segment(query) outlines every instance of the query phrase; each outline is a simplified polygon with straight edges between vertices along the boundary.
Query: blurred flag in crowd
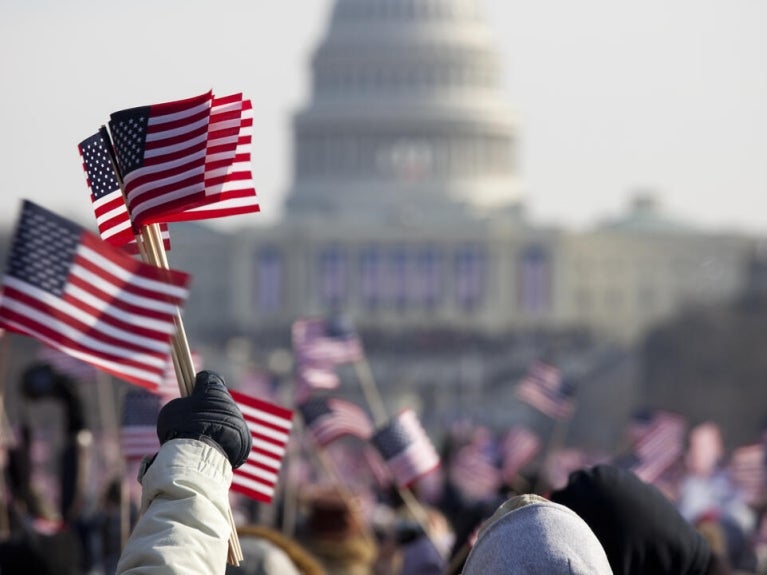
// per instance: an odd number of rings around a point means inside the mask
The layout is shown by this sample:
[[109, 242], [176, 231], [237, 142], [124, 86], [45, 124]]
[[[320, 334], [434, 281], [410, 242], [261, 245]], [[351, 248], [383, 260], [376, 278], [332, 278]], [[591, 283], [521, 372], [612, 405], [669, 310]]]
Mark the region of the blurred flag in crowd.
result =
[[353, 403], [337, 398], [313, 397], [298, 405], [298, 407], [307, 428], [317, 443], [322, 447], [347, 434], [367, 441], [373, 433], [373, 425], [371, 419], [363, 409]]
[[447, 467], [447, 478], [469, 501], [480, 501], [492, 499], [497, 496], [503, 481], [501, 471], [497, 464], [496, 449], [488, 430], [481, 428], [475, 430], [469, 442], [459, 447], [450, 457]]
[[338, 375], [334, 370], [334, 366], [323, 366], [308, 364], [298, 364], [296, 368], [297, 389], [296, 391], [297, 401], [303, 401], [310, 394], [312, 390], [323, 389], [336, 389], [340, 384], [340, 379]]
[[401, 487], [406, 487], [422, 476], [437, 468], [440, 464], [440, 459], [430, 439], [421, 425], [415, 412], [411, 409], [405, 409], [392, 419], [385, 425], [377, 430], [371, 438], [373, 444], [391, 472], [396, 483]]
[[571, 416], [575, 408], [574, 397], [574, 388], [563, 379], [560, 369], [544, 361], [540, 360], [532, 364], [525, 376], [516, 388], [516, 395], [519, 400], [537, 409], [546, 415], [555, 419], [564, 419]]
[[270, 503], [275, 493], [280, 470], [291, 430], [293, 413], [289, 409], [255, 398], [234, 390], [229, 391], [241, 411], [250, 429], [253, 444], [251, 452], [245, 464], [234, 471], [232, 490], [262, 502]]
[[560, 489], [565, 487], [568, 481], [570, 473], [577, 470], [588, 466], [592, 463], [587, 452], [581, 449], [573, 447], [553, 450], [551, 453], [547, 454], [544, 464], [544, 473], [546, 477], [546, 481], [550, 489]]
[[747, 503], [752, 504], [757, 504], [761, 502], [766, 494], [767, 480], [767, 464], [765, 452], [765, 447], [762, 443], [758, 443], [735, 448], [732, 452], [729, 463], [729, 474], [733, 482], [741, 492]]
[[146, 390], [132, 389], [125, 394], [122, 410], [122, 424], [120, 430], [120, 444], [123, 457], [128, 460], [140, 460], [145, 456], [154, 454], [159, 450], [160, 445], [156, 429], [157, 418], [163, 403], [159, 396]]
[[686, 428], [686, 422], [684, 417], [678, 414], [662, 410], [658, 410], [642, 416], [643, 421], [634, 421], [634, 437], [633, 454], [636, 460], [631, 469], [639, 478], [648, 483], [654, 483], [660, 479], [664, 472], [677, 462], [684, 452], [684, 443]]
[[355, 333], [341, 324], [321, 319], [299, 319], [292, 325], [292, 339], [294, 353], [299, 363], [327, 366], [335, 366], [356, 361], [362, 358], [363, 354], [361, 342]]
[[176, 328], [175, 318], [188, 293], [189, 275], [178, 271], [162, 269], [137, 261], [76, 224], [25, 200], [12, 243], [6, 271], [2, 281], [2, 298], [0, 302], [0, 325], [9, 330], [24, 334], [139, 386], [151, 388], [159, 384], [170, 359], [170, 340]]
[[248, 369], [239, 379], [236, 389], [244, 394], [265, 400], [274, 402], [279, 400], [278, 387], [279, 380], [278, 376], [267, 370], [253, 367]]
[[499, 449], [501, 461], [501, 470], [503, 479], [506, 484], [512, 486], [516, 484], [520, 471], [536, 457], [542, 446], [542, 441], [538, 435], [523, 425], [513, 425], [506, 433], [501, 441]]
[[294, 321], [292, 328], [292, 342], [294, 355], [296, 362], [297, 395], [298, 401], [303, 401], [314, 389], [334, 389], [341, 383], [335, 370], [340, 365], [360, 360], [363, 356], [362, 344], [356, 334], [341, 323], [315, 318], [307, 318]]

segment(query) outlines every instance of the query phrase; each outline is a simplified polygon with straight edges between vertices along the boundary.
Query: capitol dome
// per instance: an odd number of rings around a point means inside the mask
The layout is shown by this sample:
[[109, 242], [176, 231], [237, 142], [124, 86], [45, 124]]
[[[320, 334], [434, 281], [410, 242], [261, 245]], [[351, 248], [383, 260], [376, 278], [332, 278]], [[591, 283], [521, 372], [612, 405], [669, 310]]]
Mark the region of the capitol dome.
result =
[[501, 87], [501, 62], [488, 26], [475, 0], [337, 0], [333, 6], [326, 34], [319, 44], [312, 58], [312, 89], [309, 104], [294, 117], [294, 181], [286, 202], [286, 219], [343, 219], [358, 222], [375, 221], [385, 223], [408, 221], [446, 223], [486, 216], [518, 201], [515, 175], [516, 133], [514, 118]]

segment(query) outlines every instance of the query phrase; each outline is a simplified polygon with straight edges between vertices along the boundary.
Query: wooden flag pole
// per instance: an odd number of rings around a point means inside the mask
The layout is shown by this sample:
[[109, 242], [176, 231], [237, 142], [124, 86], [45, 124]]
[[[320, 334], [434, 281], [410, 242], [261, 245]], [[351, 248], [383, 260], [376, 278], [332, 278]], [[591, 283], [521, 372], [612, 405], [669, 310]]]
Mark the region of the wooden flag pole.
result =
[[[328, 455], [327, 451], [315, 441], [316, 450], [311, 450], [311, 455], [318, 461], [320, 466], [331, 478], [336, 491], [349, 509], [352, 521], [366, 539], [372, 541], [374, 538], [367, 525], [363, 524], [358, 513], [355, 513], [354, 504], [354, 497], [342, 477], [335, 464]], [[301, 432], [307, 428], [302, 425], [297, 431]], [[301, 424], [295, 422], [296, 427]]]
[[354, 497], [348, 487], [343, 481], [340, 473], [335, 465], [330, 459], [325, 449], [319, 447], [313, 452], [326, 472], [331, 476], [336, 491], [349, 509], [352, 522], [359, 528], [364, 538], [370, 541], [374, 539], [367, 525], [362, 522], [359, 513], [356, 513]]
[[[370, 409], [373, 415], [378, 428], [389, 420], [382, 397], [377, 386], [369, 363], [364, 355], [360, 360], [354, 362], [355, 371]], [[413, 515], [414, 519], [418, 522], [425, 534], [439, 554], [443, 556], [443, 551], [438, 546], [428, 525], [428, 515], [425, 509], [408, 487], [397, 487], [398, 492], [403, 502]]]
[[[172, 339], [174, 367], [182, 396], [190, 395], [194, 387], [195, 375], [193, 360], [180, 313], [177, 309], [174, 319], [176, 329]], [[141, 257], [146, 257], [145, 261], [165, 270], [170, 268], [168, 259], [163, 247], [163, 242], [159, 224], [152, 224], [147, 226], [143, 226], [141, 230], [141, 243], [145, 247]]]
[[[173, 358], [181, 395], [189, 396], [194, 388], [195, 374], [192, 356], [180, 312], [178, 308], [174, 320], [176, 328], [173, 338]], [[159, 224], [152, 224], [141, 228], [141, 238], [150, 263], [162, 269], [169, 269], [169, 263], [163, 246], [163, 242]], [[244, 557], [241, 549], [231, 508], [227, 507], [230, 530], [228, 560], [231, 565], [238, 566]]]
[[380, 393], [378, 389], [367, 358], [363, 356], [362, 358], [354, 363], [355, 372], [367, 401], [369, 407], [374, 416], [375, 423], [378, 427], [383, 424], [389, 419]]
[[[193, 360], [179, 309], [177, 307], [174, 321], [176, 328], [172, 341], [172, 357], [182, 398], [190, 395], [194, 387], [195, 375]], [[140, 227], [140, 236], [136, 238], [141, 256], [145, 261], [163, 269], [170, 269], [166, 253], [164, 249], [160, 227], [157, 223]], [[231, 565], [238, 566], [243, 559], [242, 551], [238, 537], [231, 507], [227, 506], [230, 529], [228, 555], [227, 559]], [[120, 188], [127, 207], [127, 198], [125, 193], [123, 180], [114, 155], [114, 150], [106, 127], [102, 126], [101, 132]]]

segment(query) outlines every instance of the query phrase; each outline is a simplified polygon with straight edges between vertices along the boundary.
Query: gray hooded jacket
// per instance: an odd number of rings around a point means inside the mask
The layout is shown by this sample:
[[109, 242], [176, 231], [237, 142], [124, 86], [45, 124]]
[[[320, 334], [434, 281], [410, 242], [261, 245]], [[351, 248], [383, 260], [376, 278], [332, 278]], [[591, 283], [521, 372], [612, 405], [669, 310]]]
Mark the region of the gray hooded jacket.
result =
[[512, 498], [503, 504], [483, 526], [464, 566], [463, 575], [613, 575], [609, 563], [601, 544], [585, 522], [570, 509], [534, 495], [524, 495]]

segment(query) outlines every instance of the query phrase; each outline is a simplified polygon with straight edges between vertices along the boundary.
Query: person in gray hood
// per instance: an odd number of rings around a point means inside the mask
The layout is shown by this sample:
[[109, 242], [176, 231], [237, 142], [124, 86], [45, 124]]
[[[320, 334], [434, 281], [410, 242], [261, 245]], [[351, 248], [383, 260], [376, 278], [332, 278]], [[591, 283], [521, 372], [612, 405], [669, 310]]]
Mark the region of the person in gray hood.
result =
[[613, 575], [606, 554], [598, 540], [587, 524], [575, 513], [566, 507], [533, 494], [514, 496], [503, 503], [481, 528], [463, 567], [462, 575]]

